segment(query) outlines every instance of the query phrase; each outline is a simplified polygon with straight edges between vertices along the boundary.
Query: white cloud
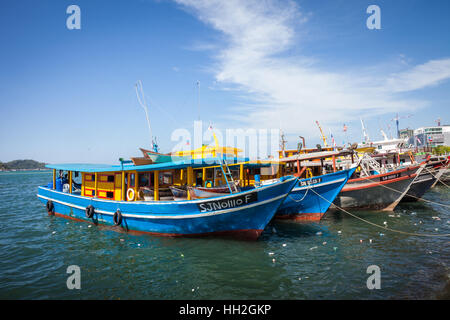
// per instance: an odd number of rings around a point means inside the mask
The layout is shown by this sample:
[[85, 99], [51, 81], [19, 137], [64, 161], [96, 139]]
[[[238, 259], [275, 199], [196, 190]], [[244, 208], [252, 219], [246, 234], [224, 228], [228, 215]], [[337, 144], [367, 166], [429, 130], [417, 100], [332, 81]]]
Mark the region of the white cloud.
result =
[[279, 2], [267, 0], [229, 0], [225, 1], [189, 0], [175, 0], [199, 19], [224, 35], [226, 41], [216, 56], [217, 64], [212, 69], [219, 84], [236, 86], [246, 94], [248, 104], [235, 106], [228, 117], [242, 125], [265, 128], [282, 127], [286, 132], [317, 131], [314, 120], [318, 120], [332, 127], [342, 127], [342, 123], [362, 116], [366, 118], [382, 114], [414, 110], [426, 106], [428, 102], [400, 97], [397, 93], [422, 88], [439, 82], [450, 77], [450, 60], [435, 60], [402, 72], [388, 76], [377, 74], [372, 71], [365, 75], [364, 70], [342, 72], [336, 71], [325, 71], [320, 68], [320, 62], [312, 57], [291, 56], [288, 51], [301, 40], [294, 30], [300, 26], [305, 26], [309, 14], [303, 14], [300, 7], [292, 1]]
[[442, 59], [440, 60], [432, 60], [428, 62], [401, 73], [391, 75], [387, 80], [386, 87], [395, 92], [403, 92], [415, 90], [431, 86], [437, 85], [444, 80], [450, 78], [450, 59]]

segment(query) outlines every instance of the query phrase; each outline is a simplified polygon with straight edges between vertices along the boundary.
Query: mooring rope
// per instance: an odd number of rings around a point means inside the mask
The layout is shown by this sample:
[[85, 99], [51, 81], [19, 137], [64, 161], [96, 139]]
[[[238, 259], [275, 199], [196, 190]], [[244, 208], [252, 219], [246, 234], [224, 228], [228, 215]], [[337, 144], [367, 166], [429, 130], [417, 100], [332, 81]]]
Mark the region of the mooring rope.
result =
[[433, 176], [435, 178], [441, 183], [445, 186], [449, 188], [450, 188], [450, 186], [445, 183], [439, 178], [434, 175], [433, 174], [428, 168], [425, 168], [429, 174]]
[[320, 195], [320, 194], [313, 190], [310, 190], [313, 192], [321, 198], [327, 202], [334, 205], [337, 208], [347, 214], [364, 222], [379, 228], [393, 232], [408, 235], [416, 236], [433, 237], [446, 237], [450, 236], [450, 234], [422, 234], [407, 232], [399, 230], [392, 229], [384, 226], [379, 225], [364, 219], [360, 217], [355, 215], [335, 204], [334, 204], [327, 199]]
[[294, 199], [291, 195], [291, 193], [288, 194], [288, 197], [295, 202], [299, 202], [303, 201], [306, 197], [308, 193], [311, 188], [311, 186], [307, 188], [306, 187], [306, 191], [303, 197], [299, 200]]

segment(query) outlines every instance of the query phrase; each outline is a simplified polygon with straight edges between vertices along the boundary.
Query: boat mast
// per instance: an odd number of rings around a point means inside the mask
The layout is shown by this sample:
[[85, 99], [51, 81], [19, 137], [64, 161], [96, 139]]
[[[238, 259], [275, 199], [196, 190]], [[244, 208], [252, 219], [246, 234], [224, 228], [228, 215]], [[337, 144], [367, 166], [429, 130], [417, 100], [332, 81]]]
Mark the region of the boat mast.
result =
[[[139, 79], [135, 85], [135, 88], [138, 101], [142, 108], [144, 109], [148, 126], [150, 134], [150, 138], [151, 144], [152, 147], [155, 152], [158, 152], [158, 146], [156, 142], [157, 141], [153, 139], [152, 131], [148, 114], [148, 109], [147, 104], [145, 99], [145, 95], [143, 89], [142, 81], [140, 80]], [[143, 96], [141, 101], [140, 95]], [[140, 93], [139, 95], [139, 90], [141, 92]]]
[[371, 140], [370, 139], [368, 135], [365, 127], [364, 122], [362, 118], [360, 118], [361, 123], [363, 132], [364, 140], [365, 143], [367, 143]]
[[200, 122], [200, 82], [201, 81], [197, 80], [197, 101], [198, 115], [198, 119]]

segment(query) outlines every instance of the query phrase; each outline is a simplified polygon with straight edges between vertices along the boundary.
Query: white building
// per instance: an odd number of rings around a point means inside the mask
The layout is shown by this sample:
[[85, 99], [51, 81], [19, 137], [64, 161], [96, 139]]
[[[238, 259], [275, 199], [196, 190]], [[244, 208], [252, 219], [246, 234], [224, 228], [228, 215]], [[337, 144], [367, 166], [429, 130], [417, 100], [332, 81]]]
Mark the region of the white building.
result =
[[443, 145], [450, 146], [450, 125], [443, 125], [445, 126], [423, 127], [414, 130], [414, 136], [410, 139], [409, 143], [413, 145], [417, 145], [418, 147], [425, 146], [436, 146]]

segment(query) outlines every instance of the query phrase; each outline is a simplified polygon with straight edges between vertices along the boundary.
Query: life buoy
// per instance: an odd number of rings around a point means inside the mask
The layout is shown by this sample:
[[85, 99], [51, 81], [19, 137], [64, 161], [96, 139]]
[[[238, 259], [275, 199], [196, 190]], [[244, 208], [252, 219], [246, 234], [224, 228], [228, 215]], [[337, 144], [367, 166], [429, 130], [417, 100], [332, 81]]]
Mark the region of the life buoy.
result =
[[121, 225], [122, 221], [122, 215], [119, 209], [114, 213], [113, 218], [114, 225], [118, 226]]
[[129, 201], [133, 201], [135, 198], [135, 193], [134, 189], [130, 188], [127, 191], [127, 200]]
[[88, 218], [92, 218], [94, 214], [95, 211], [93, 206], [92, 205], [88, 205], [90, 206], [86, 207], [86, 217]]
[[54, 205], [52, 201], [53, 200], [48, 200], [46, 204], [46, 206], [48, 214], [53, 214], [54, 212]]

